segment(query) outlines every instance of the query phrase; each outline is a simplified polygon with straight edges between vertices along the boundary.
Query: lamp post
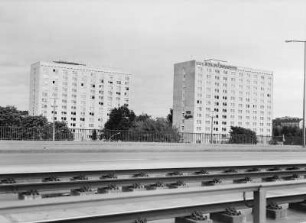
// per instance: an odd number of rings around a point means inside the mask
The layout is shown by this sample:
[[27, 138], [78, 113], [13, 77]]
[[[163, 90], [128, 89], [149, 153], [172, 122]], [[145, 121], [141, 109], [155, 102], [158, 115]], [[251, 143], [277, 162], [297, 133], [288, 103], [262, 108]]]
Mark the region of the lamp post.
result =
[[306, 90], [305, 92], [306, 84], [306, 40], [287, 40], [284, 42], [289, 43], [304, 43], [304, 78], [303, 95], [303, 127], [302, 131], [303, 137], [303, 146], [305, 149], [305, 96]]
[[214, 112], [212, 112], [211, 119], [211, 132], [210, 139], [212, 145], [213, 143], [213, 124], [214, 116]]
[[50, 98], [54, 100], [53, 103], [53, 107], [52, 105], [53, 109], [53, 127], [52, 140], [55, 141], [55, 114], [57, 105], [56, 104], [56, 99], [58, 98], [53, 97], [55, 98]]

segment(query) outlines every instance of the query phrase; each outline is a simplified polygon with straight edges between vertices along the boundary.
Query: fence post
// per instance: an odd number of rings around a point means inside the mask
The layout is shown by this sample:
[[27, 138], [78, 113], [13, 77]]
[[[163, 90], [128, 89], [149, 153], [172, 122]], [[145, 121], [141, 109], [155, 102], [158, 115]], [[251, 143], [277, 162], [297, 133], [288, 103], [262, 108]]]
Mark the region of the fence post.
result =
[[266, 221], [266, 192], [264, 189], [260, 188], [259, 187], [258, 191], [254, 191], [254, 201], [253, 218], [253, 222], [256, 223], [265, 223]]

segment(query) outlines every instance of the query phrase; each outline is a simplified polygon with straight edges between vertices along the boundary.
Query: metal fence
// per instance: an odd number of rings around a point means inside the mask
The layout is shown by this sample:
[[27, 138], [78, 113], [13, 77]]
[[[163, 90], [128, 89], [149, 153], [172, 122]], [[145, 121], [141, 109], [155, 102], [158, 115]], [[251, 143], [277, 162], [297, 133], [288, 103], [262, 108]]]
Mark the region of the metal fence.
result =
[[270, 136], [263, 136], [257, 135], [256, 137], [244, 135], [239, 135], [221, 134], [217, 134], [197, 133], [180, 133], [181, 137], [181, 142], [188, 143], [212, 144], [270, 144], [272, 137]]
[[[53, 128], [51, 127], [46, 127], [42, 128], [36, 127], [31, 128], [13, 127], [4, 126], [0, 127], [0, 140], [19, 140], [40, 141], [49, 141], [53, 140]], [[67, 141], [71, 141], [75, 139], [74, 135], [71, 129], [63, 128], [61, 128], [56, 130], [54, 136], [56, 141], [62, 141], [66, 140]]]
[[[260, 144], [269, 145], [267, 144], [276, 145], [302, 145], [302, 136], [285, 137], [281, 136], [274, 137], [268, 136], [256, 136], [256, 138], [244, 135], [219, 134], [195, 133], [162, 132], [142, 132], [127, 130], [112, 130], [90, 129], [71, 129], [64, 128], [55, 130], [55, 141], [88, 141], [92, 140], [109, 141], [144, 142], [156, 142], [179, 143], [188, 143], [211, 144]], [[2, 126], [0, 129], [0, 140], [19, 140], [42, 141], [49, 141], [53, 140], [53, 130], [51, 127], [45, 128], [41, 128], [35, 127], [31, 128], [11, 127]]]

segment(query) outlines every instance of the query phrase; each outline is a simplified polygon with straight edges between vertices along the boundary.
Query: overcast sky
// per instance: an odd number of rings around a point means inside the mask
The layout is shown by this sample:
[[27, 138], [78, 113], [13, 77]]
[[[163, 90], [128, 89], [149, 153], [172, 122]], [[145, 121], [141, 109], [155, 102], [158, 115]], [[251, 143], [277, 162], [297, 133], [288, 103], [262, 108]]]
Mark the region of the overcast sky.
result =
[[285, 39], [306, 39], [306, 0], [179, 0], [82, 0], [61, 0], [55, 1], [23, 0], [0, 0], [0, 106], [14, 105], [19, 109], [27, 110], [29, 98], [29, 73], [31, 64], [38, 61], [49, 61], [60, 59], [84, 62], [93, 66], [118, 68], [133, 74], [131, 102], [131, 108], [138, 114], [143, 112], [155, 116], [166, 116], [172, 106], [173, 76], [173, 64], [187, 60], [215, 58], [225, 60], [230, 64], [274, 71], [274, 117], [285, 116], [302, 116], [303, 72], [303, 44], [284, 44]]

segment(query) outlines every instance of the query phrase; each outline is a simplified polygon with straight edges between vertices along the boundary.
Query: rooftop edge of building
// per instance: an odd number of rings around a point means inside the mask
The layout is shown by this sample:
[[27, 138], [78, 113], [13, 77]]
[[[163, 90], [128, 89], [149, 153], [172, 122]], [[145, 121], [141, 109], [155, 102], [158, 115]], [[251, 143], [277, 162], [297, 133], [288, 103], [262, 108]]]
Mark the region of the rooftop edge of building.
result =
[[[192, 59], [194, 60], [189, 60], [181, 62], [175, 63], [173, 64], [176, 65], [181, 64], [194, 62], [195, 63], [201, 63], [205, 62], [207, 64], [215, 65], [220, 67], [221, 68], [229, 69], [230, 68], [235, 69], [239, 71], [254, 72], [261, 72], [265, 74], [272, 75], [273, 75], [273, 71], [262, 69], [253, 68], [240, 66], [237, 66], [229, 64], [225, 64], [225, 62], [219, 62], [223, 60], [219, 60], [214, 59], [204, 60], [198, 60]], [[213, 61], [218, 61], [216, 62], [211, 62]]]
[[133, 75], [129, 72], [126, 72], [118, 69], [112, 68], [100, 67], [96, 67], [88, 66], [85, 64], [75, 62], [65, 61], [57, 60], [59, 61], [38, 61], [30, 65], [33, 66], [38, 64], [43, 65], [59, 66], [63, 68], [73, 68], [81, 70], [84, 69], [95, 71], [115, 72], [120, 74], [129, 75]]

